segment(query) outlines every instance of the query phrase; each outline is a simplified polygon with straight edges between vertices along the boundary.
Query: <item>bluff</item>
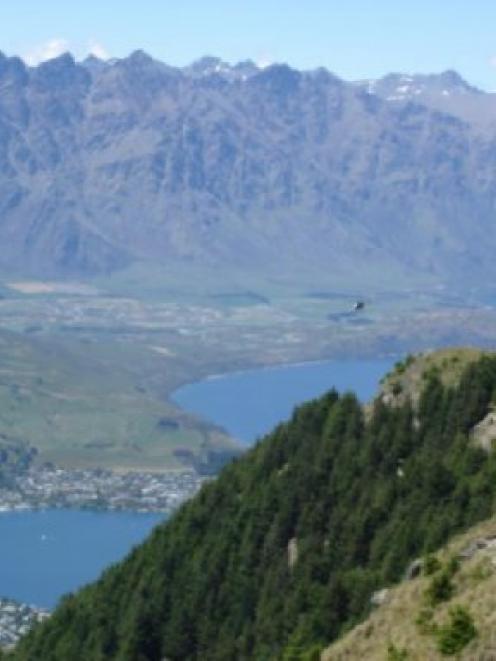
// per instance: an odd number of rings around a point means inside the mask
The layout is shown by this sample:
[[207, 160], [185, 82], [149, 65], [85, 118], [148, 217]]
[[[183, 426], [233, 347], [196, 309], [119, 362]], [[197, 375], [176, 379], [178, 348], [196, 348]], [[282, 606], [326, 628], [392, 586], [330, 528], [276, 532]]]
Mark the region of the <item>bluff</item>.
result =
[[[439, 357], [410, 358], [398, 365], [371, 407], [364, 409], [353, 394], [330, 393], [297, 408], [289, 421], [279, 426], [244, 456], [224, 468], [217, 479], [208, 484], [167, 523], [156, 528], [148, 540], [122, 562], [108, 569], [98, 581], [62, 601], [51, 619], [29, 634], [11, 656], [17, 661], [40, 659], [44, 661], [129, 660], [173, 660], [310, 659], [369, 614], [371, 594], [400, 580], [412, 559], [437, 551], [453, 534], [492, 516], [496, 491], [496, 456], [478, 441], [473, 429], [490, 414], [496, 395], [496, 355], [456, 352]], [[396, 386], [393, 399], [388, 388], [400, 378], [416, 387], [419, 397], [400, 397]]]

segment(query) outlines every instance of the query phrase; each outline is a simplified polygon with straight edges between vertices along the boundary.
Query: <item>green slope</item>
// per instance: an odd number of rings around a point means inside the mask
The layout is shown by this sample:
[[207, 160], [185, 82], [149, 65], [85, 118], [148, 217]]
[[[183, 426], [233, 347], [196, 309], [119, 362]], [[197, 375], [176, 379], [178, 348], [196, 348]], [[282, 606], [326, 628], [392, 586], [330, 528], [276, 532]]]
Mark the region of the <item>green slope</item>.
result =
[[14, 654], [15, 661], [162, 660], [311, 659], [368, 613], [371, 592], [400, 579], [410, 559], [439, 548], [450, 535], [492, 515], [496, 489], [496, 457], [475, 446], [469, 432], [490, 410], [496, 391], [496, 357], [491, 354], [469, 364], [456, 382], [443, 383], [434, 370], [425, 378], [423, 391], [414, 409], [408, 401], [387, 405], [379, 397], [371, 414], [365, 415], [355, 396], [332, 393], [298, 408], [289, 423], [282, 425], [245, 456], [225, 468], [218, 479], [208, 485], [123, 562], [105, 572], [100, 581], [64, 600], [52, 618], [29, 635]]
[[[365, 659], [369, 661], [393, 661], [401, 659], [405, 661], [440, 661], [450, 656], [463, 661], [488, 661], [494, 657], [494, 622], [496, 586], [496, 517], [493, 517], [453, 540], [436, 555], [438, 569], [432, 574], [424, 570], [414, 580], [406, 580], [383, 594], [384, 603], [377, 607], [369, 617], [324, 652], [322, 661], [351, 661], [355, 659]], [[444, 598], [432, 604], [432, 586], [440, 584], [440, 578], [453, 561], [453, 557], [459, 560], [450, 579], [451, 588]], [[453, 629], [453, 615], [461, 608], [468, 615], [472, 623], [472, 627], [466, 625]], [[457, 650], [447, 648], [447, 643], [456, 646]], [[430, 571], [437, 566], [430, 562]]]
[[174, 452], [179, 448], [190, 451], [192, 457], [200, 457], [210, 451], [229, 455], [239, 450], [235, 443], [217, 429], [204, 425], [167, 401], [161, 392], [160, 371], [168, 369], [152, 351], [135, 344], [109, 341], [89, 342], [66, 340], [60, 336], [36, 338], [0, 330], [0, 446], [36, 447], [38, 463], [49, 461], [65, 467], [165, 470], [183, 466]]

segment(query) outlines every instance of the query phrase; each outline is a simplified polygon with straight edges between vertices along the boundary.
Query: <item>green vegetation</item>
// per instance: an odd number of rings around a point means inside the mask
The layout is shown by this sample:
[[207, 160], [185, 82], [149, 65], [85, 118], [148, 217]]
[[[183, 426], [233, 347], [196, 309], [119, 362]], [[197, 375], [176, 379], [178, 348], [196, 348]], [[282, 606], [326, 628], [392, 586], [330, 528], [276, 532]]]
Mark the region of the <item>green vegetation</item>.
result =
[[437, 572], [441, 568], [441, 564], [438, 558], [434, 554], [430, 554], [425, 557], [423, 568], [424, 575], [430, 576]]
[[409, 656], [406, 649], [400, 649], [396, 647], [393, 643], [390, 643], [388, 647], [387, 661], [407, 661]]
[[472, 617], [467, 609], [461, 606], [455, 606], [449, 611], [450, 621], [446, 624], [439, 627], [437, 631], [437, 642], [439, 651], [446, 656], [452, 656], [462, 651], [477, 635], [477, 631]]
[[417, 618], [417, 624], [422, 634], [434, 636], [437, 642], [437, 647], [440, 653], [446, 656], [454, 655], [459, 652], [478, 634], [472, 617], [466, 609], [459, 605], [451, 607], [449, 611], [449, 622], [439, 626], [434, 619], [434, 609], [443, 602], [450, 602], [456, 591], [453, 579], [460, 567], [459, 559], [452, 556], [444, 567], [434, 556], [427, 556], [432, 560], [423, 567], [433, 575], [425, 593], [430, 608], [422, 610]]
[[165, 470], [183, 465], [177, 453], [178, 448], [190, 452], [188, 464], [207, 464], [210, 456], [216, 462], [216, 454], [236, 449], [234, 443], [218, 431], [200, 423], [175, 407], [161, 396], [160, 369], [166, 370], [162, 365], [160, 355], [145, 347], [116, 342], [87, 342], [57, 338], [32, 338], [0, 331], [0, 471], [2, 463], [2, 450], [8, 447], [11, 458], [15, 447], [22, 453], [26, 447], [36, 448], [35, 462], [50, 462], [69, 468], [99, 467], [104, 468]]
[[454, 587], [450, 577], [447, 573], [443, 572], [434, 577], [428, 589], [426, 594], [429, 604], [433, 607], [444, 601], [449, 601], [453, 595], [454, 591]]
[[415, 624], [418, 630], [421, 635], [432, 635], [435, 629], [433, 619], [434, 615], [434, 611], [432, 607], [427, 607], [423, 606], [415, 619]]
[[[89, 659], [149, 660], [259, 660], [293, 658], [329, 644], [369, 613], [371, 592], [399, 580], [411, 559], [434, 552], [453, 534], [492, 514], [496, 489], [496, 457], [470, 444], [470, 430], [490, 410], [496, 387], [496, 356], [484, 356], [467, 367], [456, 385], [446, 384], [434, 374], [427, 380], [415, 411], [409, 402], [389, 407], [379, 398], [367, 418], [354, 395], [331, 392], [320, 399], [298, 407], [289, 423], [281, 425], [245, 456], [226, 467], [217, 480], [204, 486], [200, 493], [123, 562], [105, 572], [101, 579], [75, 596], [67, 596], [51, 619], [29, 634], [13, 656], [16, 661], [81, 661]], [[458, 611], [443, 634], [446, 648], [467, 640], [470, 628]], [[432, 581], [445, 572], [450, 580], [457, 568], [453, 562], [433, 574]], [[444, 594], [446, 585], [435, 589], [436, 599]]]
[[404, 374], [407, 369], [415, 362], [415, 358], [412, 354], [408, 354], [403, 361], [397, 361], [394, 367], [395, 372], [399, 375]]
[[444, 387], [453, 387], [458, 384], [462, 375], [467, 367], [481, 358], [484, 354], [479, 349], [469, 348], [455, 348], [420, 354], [414, 357], [410, 354], [402, 361], [397, 362], [390, 374], [386, 376], [382, 382], [382, 389], [384, 393], [390, 393], [402, 403], [409, 398], [416, 404], [421, 393], [427, 383], [432, 380], [441, 380]]
[[442, 567], [441, 563], [431, 560], [429, 564], [426, 568], [426, 574], [429, 571], [434, 574], [426, 591], [426, 597], [428, 602], [431, 607], [435, 607], [441, 602], [450, 600], [454, 594], [455, 588], [452, 580], [459, 567], [458, 561], [454, 558], [451, 558], [446, 567]]
[[[395, 651], [407, 651], [409, 661], [440, 661], [447, 656], [454, 656], [459, 659], [489, 659], [494, 653], [494, 596], [496, 589], [496, 547], [491, 544], [496, 537], [496, 515], [488, 519], [449, 541], [448, 545], [436, 552], [437, 566], [433, 574], [427, 575], [425, 571], [414, 579], [403, 581], [389, 590], [385, 603], [373, 610], [365, 622], [355, 627], [324, 651], [322, 661], [343, 661], [347, 659], [366, 659], [370, 661], [385, 661], [388, 657], [388, 650], [384, 641], [393, 641]], [[444, 572], [451, 567], [452, 573], [453, 597], [446, 601], [440, 601], [433, 607], [426, 604], [426, 592], [431, 584], [434, 574]]]

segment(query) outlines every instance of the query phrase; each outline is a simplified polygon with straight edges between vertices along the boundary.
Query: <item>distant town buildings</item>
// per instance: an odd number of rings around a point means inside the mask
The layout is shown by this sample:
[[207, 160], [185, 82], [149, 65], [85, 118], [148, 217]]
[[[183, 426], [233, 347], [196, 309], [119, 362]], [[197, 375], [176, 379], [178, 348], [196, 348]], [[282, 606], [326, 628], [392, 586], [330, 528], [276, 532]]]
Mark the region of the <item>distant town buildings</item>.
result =
[[34, 624], [40, 622], [51, 614], [46, 610], [18, 603], [12, 600], [4, 598], [0, 598], [0, 647], [8, 649], [16, 645], [20, 638], [25, 635]]
[[205, 479], [192, 471], [159, 473], [133, 471], [122, 473], [98, 469], [78, 470], [44, 467], [31, 469], [16, 476], [9, 487], [0, 489], [0, 511], [53, 508], [73, 508], [119, 510], [130, 510], [140, 512], [161, 512], [170, 513], [186, 500], [196, 493]]

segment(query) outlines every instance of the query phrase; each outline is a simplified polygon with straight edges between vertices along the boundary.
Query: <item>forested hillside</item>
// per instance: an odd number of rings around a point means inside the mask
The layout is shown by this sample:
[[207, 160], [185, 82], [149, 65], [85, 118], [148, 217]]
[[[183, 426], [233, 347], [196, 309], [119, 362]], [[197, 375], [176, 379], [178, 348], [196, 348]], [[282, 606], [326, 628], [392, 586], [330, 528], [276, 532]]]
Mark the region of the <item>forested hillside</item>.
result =
[[120, 564], [108, 570], [97, 583], [64, 600], [52, 618], [31, 633], [12, 656], [17, 661], [164, 660], [310, 659], [368, 613], [372, 591], [401, 579], [410, 560], [439, 548], [452, 534], [492, 515], [496, 488], [496, 459], [493, 453], [477, 446], [470, 431], [489, 413], [496, 391], [496, 355], [487, 355], [468, 365], [458, 382], [447, 386], [436, 368], [425, 371], [421, 397], [413, 406], [408, 399], [391, 401], [378, 397], [372, 409], [366, 413], [354, 395], [332, 392], [297, 409], [289, 423], [281, 425], [242, 458], [225, 467], [217, 480], [206, 485], [199, 494]]

